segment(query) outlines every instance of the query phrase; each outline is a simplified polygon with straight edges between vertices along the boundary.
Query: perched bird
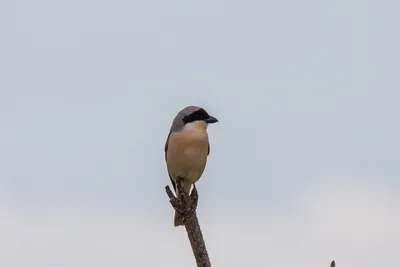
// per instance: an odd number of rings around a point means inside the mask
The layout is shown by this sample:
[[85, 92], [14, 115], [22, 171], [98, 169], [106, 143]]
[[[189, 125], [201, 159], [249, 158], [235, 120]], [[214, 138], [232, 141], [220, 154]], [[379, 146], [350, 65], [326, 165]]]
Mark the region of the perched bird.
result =
[[[207, 157], [210, 152], [210, 148], [207, 130], [208, 124], [218, 122], [216, 118], [210, 115], [202, 108], [195, 106], [188, 106], [179, 112], [173, 121], [165, 146], [165, 159], [169, 175], [175, 191], [178, 197], [180, 192], [177, 192], [176, 181], [177, 177], [182, 178], [183, 190], [189, 193], [191, 186], [201, 177], [206, 165]], [[175, 212], [174, 226], [184, 225], [176, 212]]]

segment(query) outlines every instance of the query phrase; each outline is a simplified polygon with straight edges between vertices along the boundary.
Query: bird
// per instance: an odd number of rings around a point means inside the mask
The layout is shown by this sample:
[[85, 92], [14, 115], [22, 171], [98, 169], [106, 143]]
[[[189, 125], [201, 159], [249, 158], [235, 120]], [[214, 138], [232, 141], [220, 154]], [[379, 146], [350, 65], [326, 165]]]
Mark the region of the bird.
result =
[[[189, 193], [191, 186], [199, 180], [205, 168], [208, 156], [210, 152], [210, 146], [207, 131], [207, 125], [218, 122], [218, 119], [208, 114], [206, 110], [197, 106], [188, 106], [178, 112], [174, 119], [164, 147], [165, 155], [165, 159], [169, 176], [177, 197], [180, 193], [176, 185], [176, 181], [179, 176], [185, 193]], [[174, 227], [185, 225], [175, 210]]]

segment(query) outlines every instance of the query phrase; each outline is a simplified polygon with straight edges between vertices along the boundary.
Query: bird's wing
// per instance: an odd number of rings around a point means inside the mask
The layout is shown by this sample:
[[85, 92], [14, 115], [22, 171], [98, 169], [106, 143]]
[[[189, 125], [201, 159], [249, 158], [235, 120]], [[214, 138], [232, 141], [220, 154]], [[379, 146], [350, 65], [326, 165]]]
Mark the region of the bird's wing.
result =
[[169, 138], [171, 134], [171, 132], [170, 132], [167, 138], [164, 149], [165, 153], [165, 161], [167, 161], [167, 152], [168, 148]]
[[[169, 140], [169, 138], [171, 134], [171, 132], [170, 132], [167, 138], [164, 149], [165, 153], [165, 160], [167, 163], [167, 155]], [[175, 192], [176, 192], [176, 184], [173, 180], [169, 173], [168, 173], [172, 184]]]

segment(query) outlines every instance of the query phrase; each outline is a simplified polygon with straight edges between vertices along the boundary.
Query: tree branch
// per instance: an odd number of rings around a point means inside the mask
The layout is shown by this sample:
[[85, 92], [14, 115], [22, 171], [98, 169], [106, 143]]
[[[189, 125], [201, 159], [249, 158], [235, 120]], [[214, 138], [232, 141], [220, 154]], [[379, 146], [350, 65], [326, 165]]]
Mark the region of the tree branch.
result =
[[170, 188], [166, 185], [166, 192], [170, 200], [171, 205], [178, 213], [183, 222], [187, 232], [188, 236], [196, 261], [198, 267], [211, 267], [211, 265], [203, 237], [197, 217], [196, 212], [198, 200], [198, 195], [196, 187], [193, 185], [192, 191], [189, 197], [189, 193], [184, 193], [183, 187], [181, 183], [181, 178], [178, 177], [176, 184], [177, 188], [177, 192], [181, 192], [179, 196], [175, 197]]
[[[177, 198], [175, 196], [168, 185], [165, 188], [171, 204], [172, 206], [178, 213], [185, 226], [188, 236], [196, 261], [198, 267], [211, 267], [211, 265], [203, 237], [197, 217], [196, 212], [198, 201], [198, 195], [196, 187], [193, 185], [192, 191], [190, 195], [188, 193], [184, 193], [183, 187], [181, 183], [181, 178], [178, 177], [176, 184], [178, 190], [176, 191], [181, 192]], [[330, 267], [335, 267], [335, 261], [331, 261]]]

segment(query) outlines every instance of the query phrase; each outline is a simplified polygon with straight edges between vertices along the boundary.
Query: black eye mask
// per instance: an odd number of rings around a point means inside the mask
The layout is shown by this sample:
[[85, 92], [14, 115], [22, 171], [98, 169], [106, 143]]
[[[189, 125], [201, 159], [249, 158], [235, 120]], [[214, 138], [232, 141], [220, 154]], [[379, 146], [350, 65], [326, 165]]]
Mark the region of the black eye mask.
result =
[[185, 117], [184, 118], [183, 120], [185, 124], [196, 121], [204, 121], [210, 118], [209, 114], [203, 109], [202, 108], [198, 110]]

